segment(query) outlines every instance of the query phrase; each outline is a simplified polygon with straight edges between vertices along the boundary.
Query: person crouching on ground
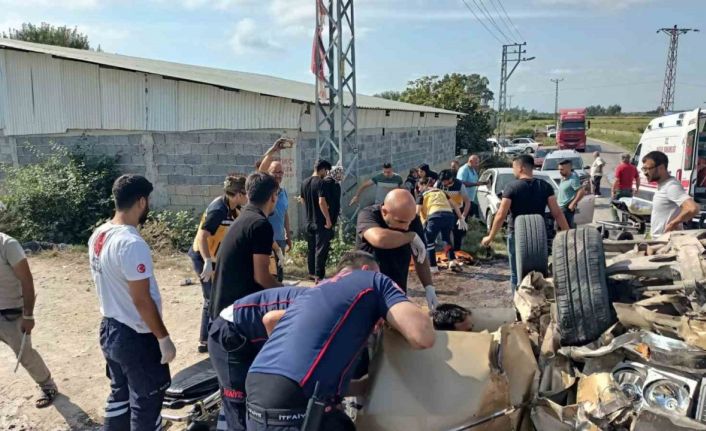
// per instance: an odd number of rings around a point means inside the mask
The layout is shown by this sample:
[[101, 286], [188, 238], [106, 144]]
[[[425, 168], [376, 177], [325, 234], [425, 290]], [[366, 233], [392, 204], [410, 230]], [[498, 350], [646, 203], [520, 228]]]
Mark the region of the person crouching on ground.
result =
[[438, 268], [436, 260], [436, 239], [440, 234], [445, 244], [444, 248], [449, 262], [449, 268], [453, 268], [458, 266], [456, 259], [453, 245], [451, 239], [451, 232], [456, 224], [460, 230], [467, 230], [467, 225], [463, 216], [458, 207], [451, 199], [447, 193], [437, 188], [420, 184], [420, 194], [417, 199], [417, 212], [425, 226], [425, 232], [427, 249], [431, 272], [438, 273]]

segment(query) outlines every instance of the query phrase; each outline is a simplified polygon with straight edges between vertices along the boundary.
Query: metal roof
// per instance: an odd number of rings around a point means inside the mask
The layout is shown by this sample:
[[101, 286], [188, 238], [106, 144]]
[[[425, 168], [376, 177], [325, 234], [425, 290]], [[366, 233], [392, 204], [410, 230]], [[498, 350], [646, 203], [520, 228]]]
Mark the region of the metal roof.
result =
[[[0, 38], [0, 48], [5, 48], [46, 54], [62, 58], [153, 74], [176, 79], [208, 84], [220, 87], [240, 90], [304, 102], [314, 103], [314, 85], [265, 75], [205, 67], [115, 54], [47, 45]], [[358, 94], [358, 108], [409, 111], [457, 115], [462, 113], [425, 106], [400, 102]]]

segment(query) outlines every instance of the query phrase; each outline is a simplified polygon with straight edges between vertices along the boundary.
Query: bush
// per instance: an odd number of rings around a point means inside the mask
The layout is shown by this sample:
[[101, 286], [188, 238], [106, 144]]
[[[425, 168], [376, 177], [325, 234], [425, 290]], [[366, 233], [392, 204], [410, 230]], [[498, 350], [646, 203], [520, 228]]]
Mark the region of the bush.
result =
[[97, 220], [101, 220], [110, 216], [112, 209], [111, 188], [113, 182], [118, 175], [115, 158], [101, 157], [88, 157], [82, 153], [72, 153], [64, 147], [52, 144], [52, 155], [44, 155], [30, 148], [39, 159], [39, 163], [18, 167], [5, 167], [6, 175], [0, 188], [0, 200], [7, 208], [0, 213], [0, 230], [13, 236], [22, 242], [32, 240], [74, 244], [86, 242]]
[[[327, 274], [328, 276], [332, 275], [339, 263], [343, 254], [354, 249], [355, 248], [354, 243], [344, 238], [343, 241], [337, 233], [331, 242], [331, 246], [327, 263]], [[305, 273], [308, 269], [306, 264], [308, 247], [307, 242], [305, 239], [294, 240], [292, 249], [288, 255], [293, 259], [295, 266], [299, 269], [304, 269]], [[287, 272], [291, 272], [289, 269]]]
[[513, 132], [513, 136], [518, 137], [534, 137], [535, 134], [534, 129], [530, 128], [521, 128], [514, 131]]
[[147, 222], [141, 227], [140, 232], [141, 235], [153, 250], [164, 252], [186, 252], [191, 246], [194, 240], [198, 227], [198, 219], [191, 213], [187, 211], [175, 211], [163, 210], [150, 213]]

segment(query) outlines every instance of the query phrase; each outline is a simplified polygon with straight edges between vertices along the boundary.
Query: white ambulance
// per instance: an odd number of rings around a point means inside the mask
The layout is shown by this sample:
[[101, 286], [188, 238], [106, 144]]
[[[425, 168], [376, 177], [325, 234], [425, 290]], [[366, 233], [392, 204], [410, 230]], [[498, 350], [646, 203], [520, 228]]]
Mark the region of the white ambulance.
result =
[[680, 181], [687, 191], [690, 186], [691, 175], [698, 161], [695, 149], [695, 141], [697, 125], [697, 115], [702, 117], [701, 127], [703, 127], [703, 120], [706, 116], [706, 111], [696, 110], [667, 115], [651, 120], [641, 137], [632, 160], [641, 176], [641, 195], [650, 200], [657, 187], [656, 183], [646, 183], [641, 170], [643, 156], [652, 151], [660, 151], [666, 154], [669, 160], [668, 168], [671, 174]]

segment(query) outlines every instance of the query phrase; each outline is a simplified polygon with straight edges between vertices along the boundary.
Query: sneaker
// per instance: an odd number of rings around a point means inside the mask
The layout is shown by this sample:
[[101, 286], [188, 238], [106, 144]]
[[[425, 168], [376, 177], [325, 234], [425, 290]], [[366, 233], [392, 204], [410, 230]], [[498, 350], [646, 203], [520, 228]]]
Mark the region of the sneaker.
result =
[[432, 274], [437, 274], [439, 273], [439, 269], [438, 266], [431, 266], [430, 269]]
[[208, 351], [208, 345], [205, 343], [200, 343], [198, 347], [197, 348], [198, 353], [207, 353]]

